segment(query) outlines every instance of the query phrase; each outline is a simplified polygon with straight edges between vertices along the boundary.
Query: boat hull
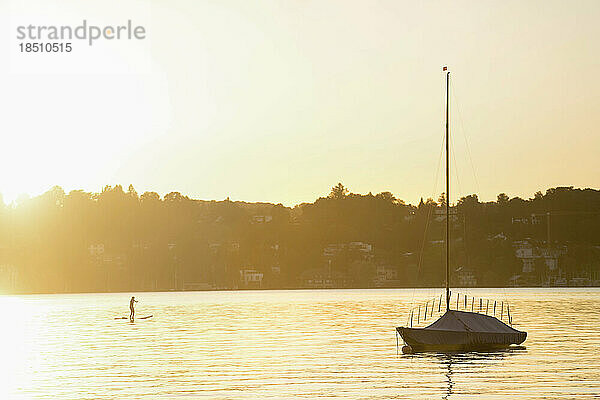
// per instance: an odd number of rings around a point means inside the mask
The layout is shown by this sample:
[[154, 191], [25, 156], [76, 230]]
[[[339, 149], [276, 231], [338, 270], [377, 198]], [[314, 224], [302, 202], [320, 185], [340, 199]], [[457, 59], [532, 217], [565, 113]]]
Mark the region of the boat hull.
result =
[[456, 331], [448, 330], [440, 330], [417, 328], [397, 327], [397, 331], [412, 352], [436, 351], [441, 352], [482, 351], [506, 348], [513, 344], [518, 345], [524, 342], [527, 336], [526, 332], [517, 331], [509, 333]]

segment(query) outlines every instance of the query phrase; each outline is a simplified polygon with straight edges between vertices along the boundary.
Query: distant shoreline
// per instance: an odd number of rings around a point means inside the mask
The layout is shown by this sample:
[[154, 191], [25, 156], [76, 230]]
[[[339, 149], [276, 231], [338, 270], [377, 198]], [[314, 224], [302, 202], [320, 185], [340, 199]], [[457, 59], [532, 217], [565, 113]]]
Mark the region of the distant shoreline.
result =
[[[104, 292], [92, 291], [52, 292], [22, 292], [2, 293], [0, 296], [31, 295], [52, 295], [75, 294], [117, 294], [121, 293], [125, 294], [132, 293], [175, 293], [198, 292], [239, 292], [262, 291], [316, 291], [339, 290], [386, 290], [409, 289], [436, 289], [443, 290], [443, 287], [435, 286], [424, 286], [420, 287], [349, 287], [315, 288], [298, 287], [280, 288], [233, 288], [229, 289], [223, 288], [215, 289], [193, 290], [163, 290], [141, 291], [137, 290], [129, 291], [108, 291]], [[600, 288], [598, 285], [594, 286], [590, 286], [489, 286], [467, 287], [460, 287], [454, 289], [456, 290], [485, 289], [581, 289]]]

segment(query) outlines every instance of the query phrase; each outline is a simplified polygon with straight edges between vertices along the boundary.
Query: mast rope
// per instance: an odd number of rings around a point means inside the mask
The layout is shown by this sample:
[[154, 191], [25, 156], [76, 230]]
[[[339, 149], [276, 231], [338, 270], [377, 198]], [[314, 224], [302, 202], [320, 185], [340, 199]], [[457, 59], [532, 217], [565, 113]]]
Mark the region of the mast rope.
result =
[[456, 94], [456, 89], [452, 81], [451, 83], [452, 92], [451, 94], [457, 109], [459, 119], [460, 127], [460, 131], [463, 137], [467, 151], [472, 172], [474, 180], [477, 193], [481, 193], [479, 182], [476, 171], [474, 165], [472, 155], [466, 130], [460, 106]]
[[[417, 273], [416, 280], [418, 283], [419, 280], [423, 262], [424, 250], [427, 239], [427, 235], [431, 221], [431, 217], [433, 212], [433, 207], [427, 206], [427, 213], [421, 246], [419, 253], [419, 259], [417, 267]], [[437, 191], [439, 175], [445, 142], [445, 137], [441, 145], [434, 181], [434, 185], [432, 192], [432, 199]], [[416, 284], [414, 284], [412, 292], [410, 306], [411, 310], [414, 306], [414, 301], [416, 289]]]

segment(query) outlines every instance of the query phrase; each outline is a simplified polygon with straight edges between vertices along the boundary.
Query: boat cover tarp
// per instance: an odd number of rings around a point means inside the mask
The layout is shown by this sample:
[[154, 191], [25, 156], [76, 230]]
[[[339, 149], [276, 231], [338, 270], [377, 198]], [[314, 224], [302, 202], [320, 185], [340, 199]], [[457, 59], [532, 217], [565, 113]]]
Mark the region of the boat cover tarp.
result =
[[458, 331], [476, 332], [507, 333], [513, 333], [517, 331], [494, 317], [478, 313], [450, 310], [436, 321], [423, 329]]
[[471, 312], [449, 310], [435, 322], [424, 328], [409, 328], [401, 327], [397, 328], [406, 343], [416, 349], [465, 349], [490, 346], [520, 344], [525, 340], [527, 334], [512, 328], [494, 317]]

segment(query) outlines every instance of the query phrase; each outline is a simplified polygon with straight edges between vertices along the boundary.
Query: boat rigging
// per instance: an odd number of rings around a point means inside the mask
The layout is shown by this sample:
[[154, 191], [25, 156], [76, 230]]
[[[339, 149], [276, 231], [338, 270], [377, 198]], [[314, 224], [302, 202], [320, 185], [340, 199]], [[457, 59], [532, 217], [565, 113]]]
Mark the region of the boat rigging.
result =
[[[413, 328], [414, 309], [410, 312], [410, 317], [406, 327], [397, 327], [396, 331], [402, 338], [405, 345], [401, 348], [404, 353], [431, 351], [469, 351], [499, 349], [508, 347], [513, 344], [519, 345], [525, 341], [527, 333], [512, 328], [512, 318], [510, 314], [510, 306], [506, 303], [506, 315], [508, 324], [503, 322], [505, 304], [494, 301], [492, 306], [489, 299], [480, 298], [476, 305], [475, 296], [471, 300], [471, 310], [468, 311], [468, 297], [463, 294], [464, 308], [460, 311], [461, 301], [461, 295], [457, 292], [456, 309], [451, 309], [450, 272], [449, 264], [450, 254], [450, 160], [449, 131], [449, 100], [450, 72], [444, 66], [446, 85], [445, 141], [446, 159], [446, 190], [445, 213], [446, 225], [445, 244], [446, 248], [445, 257], [446, 274], [445, 285], [445, 312], [441, 317], [431, 324], [423, 328]], [[437, 298], [434, 298], [430, 307], [428, 300], [423, 310], [423, 322], [433, 315]], [[421, 321], [421, 307], [419, 306], [416, 317], [418, 325]], [[442, 311], [441, 295], [438, 304], [438, 312]], [[497, 318], [497, 307], [499, 312], [500, 319]]]

